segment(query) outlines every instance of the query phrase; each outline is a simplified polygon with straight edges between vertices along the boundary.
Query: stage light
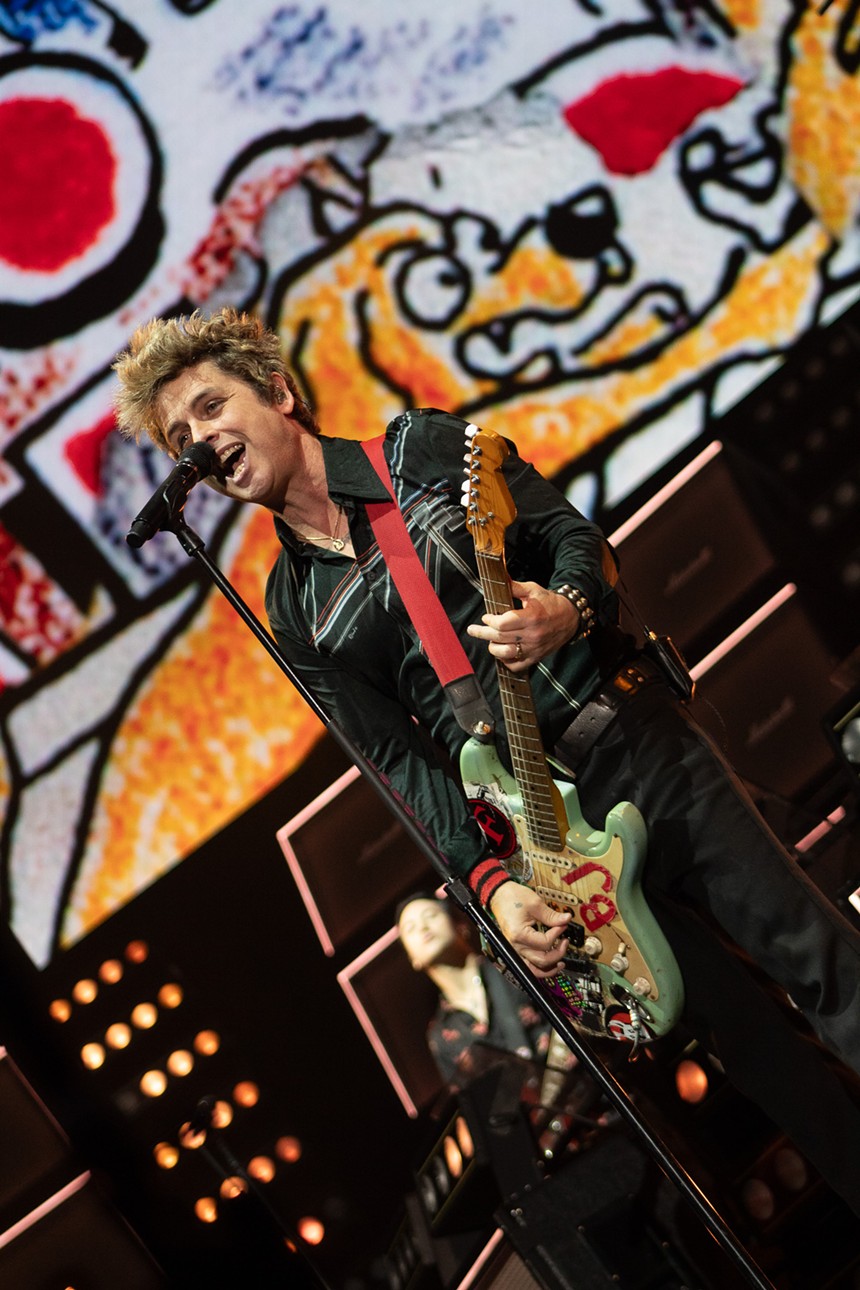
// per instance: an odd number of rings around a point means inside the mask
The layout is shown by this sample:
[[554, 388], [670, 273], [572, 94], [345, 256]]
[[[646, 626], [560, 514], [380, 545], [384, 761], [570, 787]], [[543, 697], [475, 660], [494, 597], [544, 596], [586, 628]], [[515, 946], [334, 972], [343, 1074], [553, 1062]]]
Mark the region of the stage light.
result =
[[124, 1049], [130, 1044], [132, 1033], [130, 1027], [124, 1023], [115, 1023], [108, 1027], [105, 1036], [106, 1041], [109, 1047], [116, 1049]]
[[72, 1009], [71, 1005], [67, 999], [57, 999], [52, 1001], [49, 1007], [49, 1014], [52, 1019], [60, 1023], [65, 1023], [71, 1017]]
[[456, 1118], [454, 1129], [457, 1141], [464, 1159], [471, 1159], [474, 1155], [474, 1144], [470, 1130], [465, 1118], [461, 1115]]
[[302, 1147], [300, 1142], [296, 1137], [290, 1136], [282, 1136], [275, 1142], [275, 1151], [278, 1157], [287, 1163], [295, 1163], [301, 1158], [302, 1152]]
[[193, 1126], [190, 1122], [186, 1122], [181, 1126], [178, 1136], [179, 1142], [182, 1147], [187, 1150], [197, 1150], [206, 1142], [206, 1131], [201, 1128]]
[[860, 586], [860, 559], [856, 556], [851, 556], [842, 566], [840, 570], [840, 579], [847, 588], [853, 590]]
[[256, 1156], [248, 1163], [247, 1170], [248, 1174], [257, 1181], [263, 1183], [269, 1183], [274, 1177], [276, 1172], [274, 1163], [269, 1157], [261, 1156]]
[[95, 1000], [98, 993], [98, 987], [95, 981], [91, 979], [82, 979], [75, 984], [72, 990], [72, 996], [77, 1003], [82, 1004], [88, 1004]]
[[297, 1224], [297, 1230], [300, 1237], [308, 1244], [314, 1246], [319, 1245], [325, 1237], [325, 1230], [324, 1226], [320, 1220], [313, 1217], [302, 1217]]
[[158, 1017], [158, 1012], [154, 1005], [147, 1002], [136, 1004], [132, 1011], [131, 1016], [131, 1022], [138, 1029], [150, 1029], [156, 1024]]
[[682, 1100], [691, 1104], [697, 1104], [703, 1101], [707, 1095], [709, 1088], [708, 1075], [699, 1063], [686, 1058], [678, 1064], [675, 1075], [676, 1089]]
[[739, 1188], [739, 1198], [744, 1209], [750, 1217], [763, 1226], [783, 1221], [788, 1214], [797, 1215], [802, 1194], [807, 1191], [812, 1181], [809, 1166], [799, 1151], [783, 1137], [769, 1145], [754, 1163]]
[[209, 1224], [216, 1222], [218, 1217], [217, 1201], [211, 1197], [202, 1197], [197, 1200], [194, 1206], [194, 1211], [197, 1218], [202, 1222]]
[[212, 1030], [199, 1031], [192, 1044], [196, 1051], [202, 1055], [209, 1056], [213, 1055], [219, 1050], [221, 1041], [218, 1033]]
[[164, 1007], [170, 1009], [175, 1009], [182, 1003], [184, 996], [181, 986], [174, 982], [170, 982], [161, 987], [158, 993], [158, 1002]]
[[92, 1042], [85, 1045], [81, 1051], [81, 1059], [83, 1063], [88, 1069], [95, 1070], [101, 1067], [104, 1063], [106, 1054], [104, 1049], [101, 1044]]
[[428, 1216], [432, 1219], [438, 1211], [440, 1202], [433, 1179], [426, 1173], [421, 1173], [417, 1179], [417, 1189], [424, 1209]]
[[219, 1129], [227, 1128], [233, 1119], [233, 1107], [226, 1101], [222, 1100], [218, 1100], [213, 1107], [211, 1118], [211, 1123], [214, 1128]]
[[153, 1069], [144, 1073], [139, 1082], [140, 1091], [147, 1097], [154, 1098], [161, 1096], [165, 1092], [167, 1085], [167, 1078], [163, 1071]]
[[405, 1290], [421, 1262], [419, 1244], [408, 1216], [403, 1221], [385, 1258], [385, 1267], [389, 1284], [392, 1290]]
[[765, 1181], [759, 1178], [749, 1178], [744, 1183], [741, 1189], [741, 1201], [748, 1214], [758, 1222], [766, 1223], [774, 1216], [776, 1205], [774, 1194]]
[[117, 984], [122, 978], [124, 971], [122, 963], [116, 959], [111, 959], [103, 962], [100, 967], [98, 973], [101, 980], [107, 984]]
[[170, 1054], [167, 1060], [167, 1066], [169, 1073], [177, 1077], [183, 1077], [188, 1075], [194, 1067], [194, 1060], [191, 1053], [186, 1050], [176, 1050]]
[[443, 1149], [444, 1159], [449, 1173], [453, 1179], [457, 1179], [461, 1177], [463, 1170], [463, 1157], [459, 1147], [454, 1138], [449, 1135], [444, 1138]]
[[823, 530], [831, 526], [834, 520], [834, 515], [830, 506], [825, 502], [819, 502], [810, 509], [808, 516], [810, 524], [817, 530]]
[[159, 1142], [153, 1150], [153, 1155], [156, 1162], [159, 1167], [166, 1170], [174, 1168], [177, 1164], [179, 1160], [179, 1153], [177, 1148], [172, 1144], [165, 1142]]
[[129, 962], [136, 964], [142, 963], [148, 958], [149, 952], [148, 944], [142, 940], [134, 940], [127, 945], [125, 952], [125, 956]]
[[786, 1191], [798, 1193], [803, 1191], [809, 1183], [810, 1179], [809, 1171], [806, 1161], [800, 1153], [792, 1147], [783, 1147], [776, 1151], [773, 1158], [773, 1168], [775, 1178]]
[[236, 1084], [233, 1091], [234, 1099], [238, 1105], [248, 1108], [255, 1106], [259, 1100], [259, 1089], [257, 1085], [251, 1081], [246, 1080]]
[[231, 1200], [243, 1195], [247, 1194], [249, 1189], [248, 1184], [244, 1179], [236, 1175], [233, 1175], [223, 1180], [219, 1189], [219, 1193], [222, 1199]]
[[445, 1160], [438, 1155], [433, 1157], [430, 1166], [437, 1191], [442, 1198], [446, 1197], [450, 1192], [453, 1180], [449, 1172]]

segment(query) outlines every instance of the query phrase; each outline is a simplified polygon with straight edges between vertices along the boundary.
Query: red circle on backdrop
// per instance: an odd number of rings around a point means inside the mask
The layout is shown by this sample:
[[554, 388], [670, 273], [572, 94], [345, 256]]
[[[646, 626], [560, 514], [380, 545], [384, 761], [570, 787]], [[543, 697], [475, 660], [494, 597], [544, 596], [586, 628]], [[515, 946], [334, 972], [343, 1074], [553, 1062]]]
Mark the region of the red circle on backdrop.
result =
[[100, 126], [80, 116], [73, 106], [61, 99], [19, 98], [0, 103], [0, 173], [4, 178], [0, 191], [0, 258], [24, 271], [55, 272], [93, 245], [102, 229], [113, 219], [115, 211], [114, 190], [116, 159]]

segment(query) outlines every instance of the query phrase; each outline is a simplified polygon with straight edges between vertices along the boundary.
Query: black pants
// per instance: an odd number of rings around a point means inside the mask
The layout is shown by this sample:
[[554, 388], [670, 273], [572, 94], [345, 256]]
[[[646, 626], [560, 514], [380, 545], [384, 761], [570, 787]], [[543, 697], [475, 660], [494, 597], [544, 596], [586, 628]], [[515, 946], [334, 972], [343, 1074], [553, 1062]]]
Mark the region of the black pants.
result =
[[834, 1063], [792, 1023], [792, 1009], [760, 987], [709, 928], [712, 921], [784, 990], [828, 1048], [860, 1075], [860, 936], [806, 876], [761, 819], [746, 791], [711, 741], [661, 683], [646, 688], [626, 704], [578, 769], [577, 781], [584, 817], [599, 829], [610, 808], [625, 799], [641, 810], [649, 832], [644, 889], [678, 959], [685, 983], [687, 1020], [710, 1028], [717, 1053], [731, 1081], [784, 1129], [828, 1181], [860, 1215], [860, 1166], [852, 1162], [860, 1142], [860, 1110], [852, 1090], [854, 1078]]

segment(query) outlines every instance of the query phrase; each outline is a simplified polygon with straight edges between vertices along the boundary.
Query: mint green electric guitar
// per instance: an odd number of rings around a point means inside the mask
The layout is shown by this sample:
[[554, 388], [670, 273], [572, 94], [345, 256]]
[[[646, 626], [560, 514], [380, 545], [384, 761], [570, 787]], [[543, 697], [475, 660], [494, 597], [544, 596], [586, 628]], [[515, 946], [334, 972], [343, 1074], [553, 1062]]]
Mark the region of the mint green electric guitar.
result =
[[[627, 801], [610, 810], [603, 831], [592, 828], [583, 818], [575, 785], [552, 778], [542, 744], [528, 674], [515, 674], [497, 661], [498, 682], [514, 776], [505, 769], [493, 745], [470, 738], [461, 753], [460, 771], [473, 811], [489, 836], [498, 840], [500, 858], [513, 877], [534, 889], [551, 907], [571, 911], [570, 942], [563, 976], [546, 981], [550, 997], [573, 1025], [583, 1032], [638, 1044], [666, 1033], [676, 1022], [683, 1004], [683, 983], [671, 949], [644, 899], [640, 882], [646, 851], [646, 829], [638, 809]], [[480, 431], [470, 433], [464, 499], [487, 611], [498, 614], [515, 607], [504, 557], [504, 534], [517, 512], [500, 469], [509, 449], [495, 433]]]

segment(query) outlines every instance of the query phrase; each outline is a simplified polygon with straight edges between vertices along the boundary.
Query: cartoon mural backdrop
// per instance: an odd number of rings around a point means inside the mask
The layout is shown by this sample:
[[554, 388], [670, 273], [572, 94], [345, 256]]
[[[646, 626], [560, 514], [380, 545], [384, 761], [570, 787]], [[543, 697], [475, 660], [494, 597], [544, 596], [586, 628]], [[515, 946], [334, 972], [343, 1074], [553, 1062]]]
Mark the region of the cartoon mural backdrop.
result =
[[[36, 964], [76, 940], [293, 771], [322, 729], [242, 623], [168, 533], [133, 551], [124, 541], [129, 522], [167, 470], [164, 458], [113, 433], [111, 360], [135, 326], [155, 314], [230, 303], [260, 312], [278, 331], [327, 433], [364, 437], [407, 405], [444, 405], [509, 436], [548, 474], [566, 470], [572, 499], [599, 518], [758, 382], [798, 334], [844, 310], [860, 283], [857, 235], [860, 21], [856, 0], [816, 7], [776, 0], [541, 0], [526, 6], [515, 0], [295, 0], [154, 0], [145, 6], [80, 0], [9, 0], [0, 6], [0, 634], [1, 895], [8, 920]], [[254, 611], [274, 548], [269, 516], [235, 512], [224, 499], [200, 487], [186, 508], [189, 522]]]

